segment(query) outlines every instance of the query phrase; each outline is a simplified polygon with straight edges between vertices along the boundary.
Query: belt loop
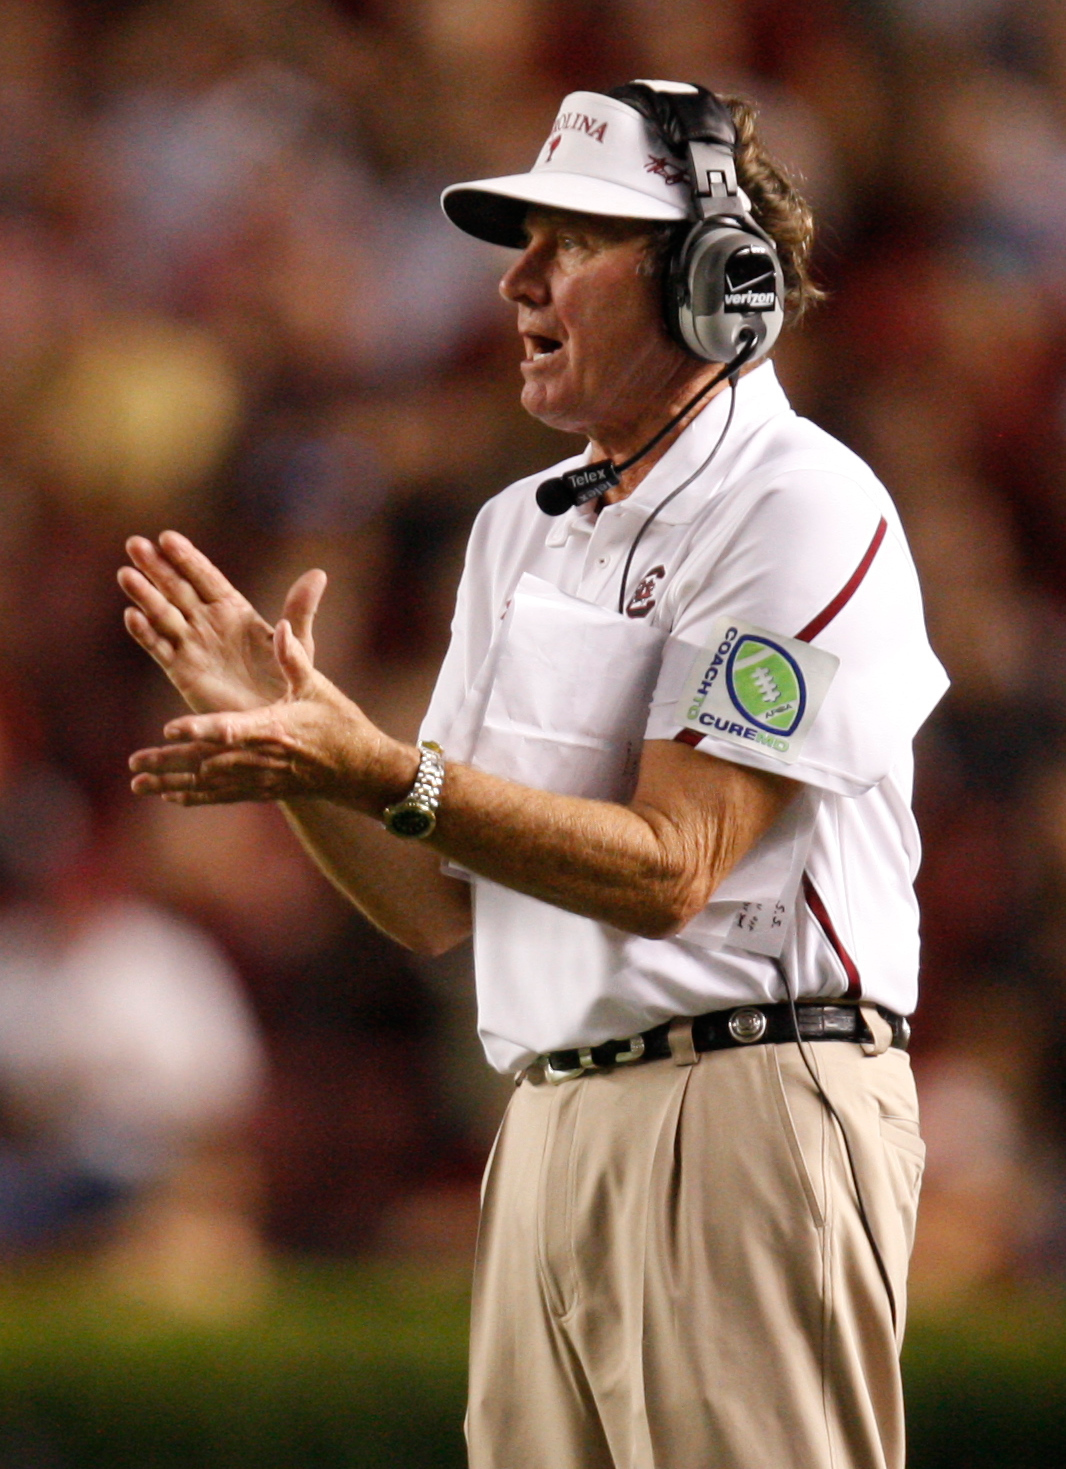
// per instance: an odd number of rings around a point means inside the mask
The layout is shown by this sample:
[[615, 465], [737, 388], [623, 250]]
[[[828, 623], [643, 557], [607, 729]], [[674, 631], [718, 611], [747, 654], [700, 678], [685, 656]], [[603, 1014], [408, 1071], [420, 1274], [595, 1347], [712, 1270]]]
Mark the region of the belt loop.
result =
[[875, 1056], [883, 1054], [891, 1045], [893, 1038], [892, 1027], [873, 1005], [860, 1005], [860, 1012], [872, 1036], [872, 1040], [862, 1042], [862, 1049], [867, 1056]]
[[693, 1018], [680, 1017], [671, 1021], [668, 1033], [668, 1043], [674, 1066], [689, 1066], [697, 1063], [700, 1057], [695, 1047], [693, 1037]]

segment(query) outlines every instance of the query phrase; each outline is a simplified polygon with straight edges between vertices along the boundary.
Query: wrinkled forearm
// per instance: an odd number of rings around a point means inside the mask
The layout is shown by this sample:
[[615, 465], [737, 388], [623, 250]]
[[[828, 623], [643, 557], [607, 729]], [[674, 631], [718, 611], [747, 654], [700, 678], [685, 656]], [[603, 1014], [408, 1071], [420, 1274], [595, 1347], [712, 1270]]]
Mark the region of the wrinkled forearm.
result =
[[283, 809], [305, 849], [332, 883], [378, 927], [412, 951], [432, 955], [447, 951], [469, 935], [471, 924], [469, 884], [441, 874], [439, 854], [421, 843], [400, 842], [369, 818], [325, 800], [299, 799], [286, 802]]
[[403, 795], [410, 784], [406, 769], [371, 798], [360, 798], [357, 810], [313, 799], [287, 802], [286, 812], [304, 847], [331, 881], [376, 924], [400, 942], [419, 952], [441, 952], [467, 935], [471, 923], [468, 885], [440, 874], [442, 856], [500, 884], [627, 931], [658, 937], [677, 929], [701, 907], [734, 858], [727, 813], [720, 827], [698, 852], [657, 812], [535, 790], [461, 765], [449, 764], [437, 829], [431, 842], [404, 841], [387, 832], [371, 814]]
[[449, 766], [444, 798], [432, 844], [438, 852], [484, 877], [562, 908], [653, 939], [674, 933], [699, 911], [744, 850], [743, 833], [726, 798], [722, 799], [716, 821], [693, 821], [689, 830], [649, 806], [635, 801], [631, 806], [559, 795], [532, 789], [462, 766]]

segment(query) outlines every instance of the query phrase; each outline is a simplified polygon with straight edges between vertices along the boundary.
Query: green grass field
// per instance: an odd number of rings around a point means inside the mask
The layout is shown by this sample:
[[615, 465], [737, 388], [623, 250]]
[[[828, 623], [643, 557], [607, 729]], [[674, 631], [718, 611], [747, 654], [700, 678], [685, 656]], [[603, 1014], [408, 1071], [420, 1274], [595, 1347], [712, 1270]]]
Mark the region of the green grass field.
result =
[[[278, 1469], [458, 1469], [464, 1462], [461, 1429], [467, 1299], [461, 1280], [376, 1268], [341, 1266], [284, 1269], [271, 1303], [236, 1324], [190, 1324], [126, 1302], [74, 1274], [25, 1278], [0, 1285], [0, 1469]], [[1066, 1465], [1066, 1309], [1053, 1301], [1013, 1297], [967, 1314], [914, 1321], [906, 1356], [911, 1420], [910, 1469], [1051, 1469]]]

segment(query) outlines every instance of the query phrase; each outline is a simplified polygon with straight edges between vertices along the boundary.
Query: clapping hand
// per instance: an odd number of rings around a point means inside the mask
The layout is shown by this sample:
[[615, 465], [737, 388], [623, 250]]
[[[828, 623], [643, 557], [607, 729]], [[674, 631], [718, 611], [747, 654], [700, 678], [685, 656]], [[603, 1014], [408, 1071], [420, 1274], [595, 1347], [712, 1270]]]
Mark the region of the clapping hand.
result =
[[317, 796], [375, 814], [413, 778], [418, 756], [382, 734], [359, 708], [313, 667], [312, 623], [326, 581], [322, 571], [308, 571], [289, 589], [283, 618], [273, 630], [252, 606], [185, 537], [166, 531], [157, 545], [136, 537], [127, 546], [133, 566], [120, 570], [119, 583], [135, 605], [126, 610], [126, 628], [159, 664], [196, 713], [170, 722], [164, 732], [169, 744], [136, 752], [130, 759], [134, 794], [161, 796], [182, 806]]
[[[125, 611], [125, 625], [132, 636], [156, 661], [192, 709], [198, 712], [253, 709], [283, 697], [287, 686], [276, 657], [272, 628], [209, 560], [186, 537], [169, 530], [160, 536], [158, 545], [143, 537], [131, 537], [126, 548], [132, 564], [119, 570], [118, 581], [133, 605]], [[282, 613], [312, 663], [314, 655], [312, 625], [326, 582], [325, 572], [315, 570], [304, 573], [291, 587]]]

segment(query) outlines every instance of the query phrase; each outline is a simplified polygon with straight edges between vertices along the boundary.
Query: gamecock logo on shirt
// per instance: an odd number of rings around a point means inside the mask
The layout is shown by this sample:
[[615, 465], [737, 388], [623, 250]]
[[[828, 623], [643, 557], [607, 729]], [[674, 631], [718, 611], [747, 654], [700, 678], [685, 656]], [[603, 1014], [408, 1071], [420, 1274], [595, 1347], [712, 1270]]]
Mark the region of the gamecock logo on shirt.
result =
[[657, 584], [665, 575], [665, 566], [657, 566], [648, 572], [637, 585], [625, 609], [627, 616], [631, 618], [643, 618], [649, 615], [655, 605]]

